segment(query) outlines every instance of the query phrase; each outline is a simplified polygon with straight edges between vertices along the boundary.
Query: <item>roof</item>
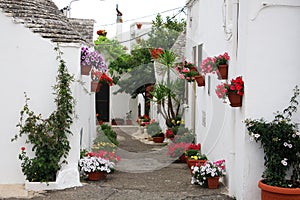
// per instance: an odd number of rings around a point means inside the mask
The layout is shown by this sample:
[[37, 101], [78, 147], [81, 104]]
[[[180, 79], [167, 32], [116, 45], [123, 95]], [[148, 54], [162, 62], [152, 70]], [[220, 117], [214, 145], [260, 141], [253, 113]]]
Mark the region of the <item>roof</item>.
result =
[[178, 57], [178, 62], [182, 61], [181, 60], [184, 56], [186, 44], [186, 30], [185, 30], [183, 31], [182, 31], [173, 45], [171, 49]]
[[69, 20], [73, 27], [77, 28], [76, 29], [81, 35], [85, 40], [87, 42], [92, 45], [93, 43], [93, 38], [94, 26], [95, 20], [91, 19], [84, 19], [70, 18], [67, 20]]
[[19, 23], [23, 24], [35, 33], [39, 34], [44, 38], [49, 38], [52, 42], [69, 43], [88, 43], [85, 37], [80, 34], [76, 27], [72, 26], [72, 22], [59, 10], [55, 3], [50, 0], [0, 0], [0, 10], [6, 15], [14, 18], [15, 23]]

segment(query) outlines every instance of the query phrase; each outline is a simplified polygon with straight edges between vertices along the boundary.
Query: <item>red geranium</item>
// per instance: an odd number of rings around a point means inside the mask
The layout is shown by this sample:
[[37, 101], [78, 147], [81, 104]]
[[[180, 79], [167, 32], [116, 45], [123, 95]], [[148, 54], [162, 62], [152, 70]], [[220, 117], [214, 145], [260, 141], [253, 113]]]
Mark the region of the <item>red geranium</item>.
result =
[[21, 151], [25, 151], [25, 147], [21, 147]]
[[174, 134], [172, 130], [171, 129], [167, 129], [166, 132], [166, 138], [174, 138]]
[[190, 144], [189, 148], [187, 149], [200, 150], [201, 146], [200, 143], [196, 144], [192, 144], [194, 143]]
[[227, 86], [228, 92], [234, 92], [239, 95], [242, 96], [244, 93], [244, 81], [243, 81], [241, 76], [237, 77], [236, 79], [232, 79], [230, 84]]
[[104, 30], [98, 30], [97, 33], [99, 36], [106, 36], [107, 32]]
[[163, 49], [161, 48], [156, 48], [152, 50], [151, 53], [153, 59], [158, 59], [163, 53]]

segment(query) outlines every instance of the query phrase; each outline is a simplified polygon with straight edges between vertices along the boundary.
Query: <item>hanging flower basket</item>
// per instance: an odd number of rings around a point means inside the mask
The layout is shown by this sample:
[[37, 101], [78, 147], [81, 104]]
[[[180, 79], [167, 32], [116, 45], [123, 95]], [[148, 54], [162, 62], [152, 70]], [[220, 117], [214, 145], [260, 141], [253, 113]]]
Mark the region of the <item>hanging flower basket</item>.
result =
[[91, 81], [91, 92], [99, 92], [100, 90], [100, 88], [101, 84], [100, 86], [99, 81]]
[[229, 92], [228, 94], [228, 98], [230, 102], [230, 105], [233, 107], [241, 107], [242, 105], [242, 98], [243, 96], [238, 94], [234, 92]]
[[224, 79], [228, 79], [228, 64], [223, 64], [225, 65], [220, 65], [218, 66], [218, 70], [219, 74], [218, 72], [218, 78], [219, 80]]
[[92, 67], [87, 65], [81, 65], [81, 74], [84, 75], [89, 75], [90, 71]]
[[201, 76], [203, 75], [197, 75], [199, 76], [195, 76], [195, 79], [197, 83], [198, 87], [206, 86], [205, 85], [205, 77]]

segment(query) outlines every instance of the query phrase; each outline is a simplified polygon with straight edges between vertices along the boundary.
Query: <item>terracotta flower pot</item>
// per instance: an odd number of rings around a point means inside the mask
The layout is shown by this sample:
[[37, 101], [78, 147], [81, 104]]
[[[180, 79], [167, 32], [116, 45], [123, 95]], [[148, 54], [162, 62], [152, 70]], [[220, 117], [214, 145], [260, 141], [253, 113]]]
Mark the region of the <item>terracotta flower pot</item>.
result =
[[194, 77], [197, 83], [198, 87], [205, 86], [205, 77], [204, 77], [201, 75], [197, 76]]
[[89, 75], [90, 71], [92, 67], [90, 66], [85, 65], [81, 65], [81, 74], [84, 75]]
[[102, 171], [99, 171], [95, 172], [90, 172], [88, 175], [88, 179], [92, 181], [96, 181], [101, 180], [106, 178], [107, 173]]
[[191, 159], [187, 159], [187, 163], [189, 168], [191, 169], [191, 167], [196, 165], [197, 162], [198, 166], [204, 165], [206, 161], [207, 160], [199, 160]]
[[300, 200], [300, 188], [285, 188], [273, 186], [268, 185], [263, 183], [261, 179], [258, 184], [258, 186], [261, 190], [261, 200]]
[[209, 190], [210, 189], [217, 189], [219, 184], [219, 178], [221, 177], [209, 177], [207, 180]]
[[228, 96], [229, 102], [230, 100], [230, 105], [233, 107], [241, 107], [242, 105], [242, 97], [244, 96], [241, 96], [233, 92], [229, 92]]
[[153, 138], [153, 142], [156, 143], [163, 143], [163, 142], [165, 138], [163, 137], [151, 137]]
[[218, 78], [219, 80], [223, 79], [227, 79], [228, 77], [228, 64], [224, 64], [226, 65], [219, 65], [218, 68], [219, 73], [218, 74]]

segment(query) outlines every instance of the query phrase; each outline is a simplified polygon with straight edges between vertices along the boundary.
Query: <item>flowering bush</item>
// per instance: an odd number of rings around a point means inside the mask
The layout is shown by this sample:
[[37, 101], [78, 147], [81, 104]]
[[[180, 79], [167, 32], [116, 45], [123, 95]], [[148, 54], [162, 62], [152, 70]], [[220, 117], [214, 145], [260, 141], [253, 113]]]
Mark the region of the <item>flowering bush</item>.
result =
[[181, 62], [176, 64], [175, 67], [175, 69], [179, 75], [179, 78], [184, 79], [185, 79], [189, 82], [193, 82], [195, 80], [195, 76], [198, 76], [199, 74], [195, 65], [185, 60]]
[[158, 59], [163, 53], [163, 49], [161, 48], [155, 48], [151, 51], [151, 55], [153, 59]]
[[220, 55], [215, 57], [215, 62], [217, 66], [220, 65], [224, 65], [228, 63], [228, 60], [230, 60], [230, 57], [226, 51], [223, 55], [221, 53]]
[[222, 83], [216, 86], [216, 90], [215, 91], [217, 95], [220, 99], [226, 99], [228, 96], [229, 92], [233, 92], [241, 96], [244, 94], [244, 81], [243, 81], [241, 76], [238, 77], [234, 79], [232, 79], [230, 84], [224, 83]]
[[108, 173], [109, 173], [114, 169], [115, 163], [110, 161], [107, 159], [100, 157], [100, 154], [99, 154], [91, 152], [84, 157], [79, 160], [79, 165], [80, 171], [81, 171], [85, 173], [101, 171]]
[[97, 70], [94, 70], [92, 69], [91, 77], [93, 81], [99, 81], [100, 83], [109, 84], [107, 85], [112, 86], [114, 83], [112, 78], [110, 77], [105, 73], [101, 72]]
[[206, 75], [208, 73], [216, 73], [216, 72], [218, 69], [216, 63], [216, 58], [212, 57], [214, 58], [210, 57], [208, 57], [202, 61], [201, 66], [201, 70], [204, 75]]
[[294, 90], [294, 94], [291, 99], [288, 107], [281, 112], [277, 112], [274, 119], [269, 122], [264, 120], [263, 118], [259, 119], [246, 119], [245, 123], [252, 141], [253, 140], [260, 143], [264, 151], [264, 160], [265, 169], [262, 176], [264, 184], [281, 187], [300, 188], [300, 135], [298, 125], [297, 123], [292, 122], [292, 116], [297, 110], [299, 90], [297, 85]]
[[221, 177], [226, 175], [225, 170], [225, 160], [221, 160], [214, 162], [210, 161], [206, 161], [204, 165], [198, 166], [197, 165], [192, 167], [192, 173], [193, 175], [191, 183], [194, 184], [198, 184], [202, 186], [207, 187], [207, 179], [210, 177]]

